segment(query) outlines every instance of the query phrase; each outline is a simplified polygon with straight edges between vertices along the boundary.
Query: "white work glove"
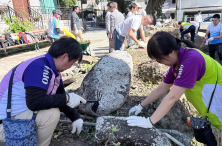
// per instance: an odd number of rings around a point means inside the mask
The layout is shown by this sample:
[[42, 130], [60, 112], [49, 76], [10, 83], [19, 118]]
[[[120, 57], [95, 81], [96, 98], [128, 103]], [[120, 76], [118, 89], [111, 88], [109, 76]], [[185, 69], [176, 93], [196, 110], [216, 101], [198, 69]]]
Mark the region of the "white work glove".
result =
[[82, 32], [84, 29], [82, 26], [81, 28]]
[[205, 45], [208, 45], [208, 41], [207, 39]]
[[143, 128], [152, 128], [153, 126], [153, 125], [149, 117], [148, 118], [137, 116], [131, 116], [126, 118], [128, 126], [135, 126]]
[[76, 28], [75, 32], [76, 36], [78, 34], [78, 30]]
[[67, 103], [67, 106], [71, 107], [72, 108], [73, 108], [79, 105], [81, 101], [84, 105], [87, 101], [85, 99], [78, 95], [74, 93], [68, 93], [69, 99]]
[[213, 38], [215, 37], [212, 37], [207, 40], [209, 42], [215, 39]]
[[147, 44], [142, 41], [141, 41], [138, 43], [139, 47], [145, 48]]
[[137, 115], [142, 111], [143, 107], [142, 108], [141, 104], [140, 104], [137, 106], [132, 107], [129, 111], [129, 115], [130, 117], [132, 113], [133, 115], [133, 112], [136, 116]]
[[80, 133], [81, 133], [83, 125], [83, 120], [81, 119], [79, 119], [77, 120], [72, 123], [72, 128], [73, 126], [71, 133], [73, 134], [77, 131], [78, 136]]
[[109, 33], [107, 37], [110, 39], [110, 35]]

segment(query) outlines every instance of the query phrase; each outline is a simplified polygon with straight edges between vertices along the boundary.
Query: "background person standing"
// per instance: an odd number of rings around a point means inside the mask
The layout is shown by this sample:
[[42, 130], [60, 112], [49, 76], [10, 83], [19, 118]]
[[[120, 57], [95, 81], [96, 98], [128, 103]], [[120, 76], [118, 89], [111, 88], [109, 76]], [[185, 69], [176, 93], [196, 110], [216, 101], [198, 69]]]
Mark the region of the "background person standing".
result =
[[71, 15], [71, 30], [72, 34], [73, 34], [75, 35], [77, 40], [80, 39], [82, 43], [84, 39], [82, 34], [81, 27], [81, 23], [77, 14], [79, 13], [79, 8], [78, 6], [74, 6], [73, 9], [73, 11]]
[[[127, 19], [135, 15], [136, 12], [138, 8], [136, 4], [137, 3], [132, 3], [129, 7], [130, 10], [127, 14], [125, 19]], [[135, 42], [128, 36], [126, 37], [127, 41], [128, 47], [135, 45]], [[136, 32], [134, 32], [135, 37], [136, 36]]]
[[117, 3], [115, 2], [111, 2], [109, 6], [109, 9], [111, 13], [110, 18], [110, 27], [111, 25], [110, 30], [110, 44], [112, 44], [111, 49], [110, 47], [109, 53], [110, 53], [114, 50], [112, 49], [116, 46], [114, 46], [113, 33], [114, 30], [117, 25], [124, 21], [124, 17], [122, 13], [117, 10]]
[[[138, 8], [137, 12], [138, 14], [136, 15], [141, 15], [142, 17], [146, 16], [146, 12], [143, 8], [139, 3], [136, 3]], [[140, 30], [137, 30], [137, 39], [140, 40], [141, 38]], [[145, 28], [144, 26], [143, 30]]]
[[198, 30], [199, 30], [201, 25], [203, 21], [202, 18], [201, 11], [198, 11], [198, 14], [195, 15], [195, 21], [199, 23], [199, 27]]
[[93, 28], [96, 29], [97, 25], [96, 26], [97, 19], [95, 15], [94, 15], [92, 19], [93, 19]]
[[[220, 61], [222, 61], [222, 25], [220, 21], [220, 16], [219, 14], [215, 14], [213, 17], [213, 21], [208, 27], [206, 32], [205, 39], [207, 39], [209, 40], [206, 41], [209, 42], [209, 51], [210, 57], [215, 58], [215, 52], [217, 51], [219, 58]], [[210, 38], [208, 39], [208, 38], [209, 32], [210, 34]]]
[[155, 10], [153, 18], [153, 25], [156, 26], [157, 19], [158, 19], [157, 15], [157, 11]]

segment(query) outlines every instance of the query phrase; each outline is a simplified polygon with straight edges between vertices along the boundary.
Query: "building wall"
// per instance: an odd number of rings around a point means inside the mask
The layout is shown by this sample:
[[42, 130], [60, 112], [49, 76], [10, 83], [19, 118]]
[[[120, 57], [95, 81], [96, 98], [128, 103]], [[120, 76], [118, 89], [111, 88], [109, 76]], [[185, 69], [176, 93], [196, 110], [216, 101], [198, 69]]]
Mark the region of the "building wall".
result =
[[[189, 8], [193, 8], [208, 7], [213, 7], [222, 5], [222, 0], [209, 0], [211, 1], [207, 0], [181, 0], [181, 9]], [[178, 6], [179, 8], [179, 4], [178, 2]]]
[[[202, 12], [203, 15], [204, 13], [210, 15], [214, 13], [215, 11], [220, 14], [221, 14], [222, 6], [222, 0], [190, 0], [181, 0], [181, 12], [180, 11], [180, 6], [179, 2], [180, 0], [178, 0], [177, 21], [182, 21], [183, 19], [183, 13], [185, 16], [185, 18], [188, 17], [188, 13], [189, 15], [189, 17], [194, 17], [194, 15], [197, 14], [197, 11], [201, 10]], [[186, 22], [186, 19], [185, 20]]]
[[176, 8], [176, 3], [173, 3], [173, 0], [166, 0], [166, 1], [163, 5], [162, 9], [167, 9]]
[[31, 7], [36, 6], [40, 6], [40, 4], [39, 0], [29, 0], [30, 4]]

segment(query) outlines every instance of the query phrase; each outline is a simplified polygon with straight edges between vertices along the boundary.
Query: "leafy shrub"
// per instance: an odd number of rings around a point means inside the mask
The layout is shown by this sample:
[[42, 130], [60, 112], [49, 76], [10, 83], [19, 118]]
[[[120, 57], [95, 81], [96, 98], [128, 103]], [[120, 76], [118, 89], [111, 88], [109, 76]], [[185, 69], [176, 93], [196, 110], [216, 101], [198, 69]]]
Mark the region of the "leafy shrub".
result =
[[33, 23], [29, 22], [31, 21], [25, 20], [22, 22], [19, 21], [17, 17], [13, 16], [11, 19], [4, 16], [5, 23], [9, 26], [9, 27], [7, 31], [10, 31], [12, 33], [16, 33], [20, 32], [31, 31], [33, 26]]

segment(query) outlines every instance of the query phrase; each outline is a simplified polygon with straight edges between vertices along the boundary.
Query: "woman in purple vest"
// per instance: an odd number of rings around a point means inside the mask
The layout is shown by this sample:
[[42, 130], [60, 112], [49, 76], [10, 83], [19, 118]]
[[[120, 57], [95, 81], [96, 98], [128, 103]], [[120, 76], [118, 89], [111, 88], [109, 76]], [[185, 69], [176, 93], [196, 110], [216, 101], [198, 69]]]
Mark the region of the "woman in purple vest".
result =
[[[20, 64], [16, 69], [13, 81], [12, 94], [12, 99], [11, 103], [12, 105], [12, 109], [11, 113], [13, 118], [18, 119], [29, 119], [33, 116], [33, 111], [38, 111], [37, 118], [36, 118], [38, 145], [41, 146], [46, 146], [50, 144], [51, 138], [58, 122], [60, 117], [60, 111], [65, 113], [65, 114], [72, 122], [72, 133], [76, 133], [76, 130], [78, 135], [82, 130], [83, 120], [81, 119], [79, 113], [73, 108], [81, 104], [79, 102], [86, 103], [86, 100], [79, 96], [73, 93], [66, 94], [61, 77], [60, 73], [69, 68], [77, 61], [80, 62], [82, 59], [82, 50], [80, 45], [75, 39], [71, 38], [61, 38], [53, 43], [49, 50], [47, 54], [36, 57], [26, 61]], [[0, 120], [6, 119], [6, 110], [8, 94], [8, 87], [9, 81], [12, 71], [12, 70], [5, 75], [0, 84]], [[0, 142], [5, 141], [4, 131], [1, 123], [0, 126]]]

